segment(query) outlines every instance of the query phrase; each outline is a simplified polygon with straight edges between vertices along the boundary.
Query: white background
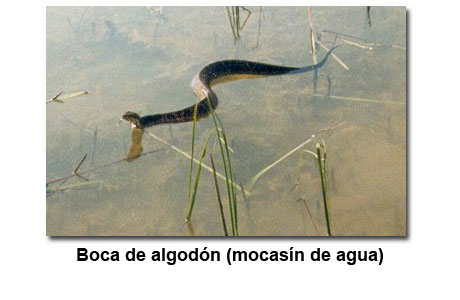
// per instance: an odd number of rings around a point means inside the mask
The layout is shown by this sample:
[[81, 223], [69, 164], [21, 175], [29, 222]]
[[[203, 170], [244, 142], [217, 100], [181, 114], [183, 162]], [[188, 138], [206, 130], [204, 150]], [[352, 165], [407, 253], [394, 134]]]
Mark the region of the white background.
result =
[[[46, 1], [28, 2], [3, 2], [0, 12], [2, 93], [1, 98], [1, 182], [0, 217], [1, 226], [0, 265], [0, 299], [142, 299], [146, 298], [237, 299], [417, 299], [421, 298], [459, 299], [459, 253], [458, 238], [460, 202], [458, 195], [459, 177], [459, 124], [460, 120], [459, 77], [459, 10], [454, 1], [438, 1], [423, 5], [421, 1], [372, 1], [372, 5], [399, 5], [408, 7], [408, 164], [408, 238], [390, 239], [213, 239], [77, 239], [56, 240], [46, 237], [45, 226], [45, 116], [46, 5], [165, 5], [164, 1], [110, 1]], [[374, 250], [382, 246], [385, 255], [382, 267], [372, 263], [359, 263], [353, 266], [337, 262], [270, 262], [241, 263], [229, 267], [224, 260], [219, 263], [185, 262], [172, 266], [159, 262], [76, 262], [76, 247], [85, 247], [95, 250], [117, 250], [122, 253], [133, 247], [147, 252], [164, 247], [170, 250], [191, 250], [195, 248], [221, 251], [224, 255], [228, 247], [250, 250], [287, 250], [291, 247], [309, 252], [318, 247], [333, 252], [340, 250]], [[295, 1], [291, 5], [367, 5], [365, 1], [315, 1], [305, 2]], [[215, 1], [200, 1], [202, 5], [217, 5]], [[243, 4], [263, 5], [268, 3], [251, 1]], [[289, 3], [278, 1], [269, 4], [287, 5]]]

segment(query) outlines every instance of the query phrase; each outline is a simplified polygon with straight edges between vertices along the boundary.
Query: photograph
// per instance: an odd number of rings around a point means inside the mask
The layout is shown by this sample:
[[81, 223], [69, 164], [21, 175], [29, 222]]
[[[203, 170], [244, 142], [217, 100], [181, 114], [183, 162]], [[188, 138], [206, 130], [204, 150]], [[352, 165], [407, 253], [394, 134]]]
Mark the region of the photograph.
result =
[[53, 237], [194, 237], [407, 237], [407, 61], [406, 6], [288, 6], [218, 6], [214, 7], [144, 6], [46, 6], [46, 235]]

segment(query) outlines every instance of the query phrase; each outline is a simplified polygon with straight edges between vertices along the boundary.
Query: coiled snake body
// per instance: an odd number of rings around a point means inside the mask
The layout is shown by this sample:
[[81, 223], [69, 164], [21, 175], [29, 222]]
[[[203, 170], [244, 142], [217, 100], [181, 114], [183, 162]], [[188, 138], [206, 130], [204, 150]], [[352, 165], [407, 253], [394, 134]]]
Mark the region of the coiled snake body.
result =
[[[208, 116], [218, 105], [218, 98], [211, 88], [212, 85], [235, 80], [255, 78], [270, 76], [287, 75], [297, 74], [311, 71], [322, 67], [331, 53], [337, 46], [335, 46], [327, 52], [320, 62], [314, 65], [303, 67], [292, 67], [272, 65], [268, 64], [249, 61], [235, 60], [225, 60], [212, 63], [203, 68], [195, 77], [191, 83], [191, 87], [194, 93], [199, 99], [197, 106], [197, 120]], [[159, 114], [148, 115], [141, 117], [136, 113], [128, 111], [121, 118], [131, 123], [133, 128], [143, 129], [149, 127], [160, 124], [177, 123], [189, 122], [193, 120], [195, 104], [177, 111]]]

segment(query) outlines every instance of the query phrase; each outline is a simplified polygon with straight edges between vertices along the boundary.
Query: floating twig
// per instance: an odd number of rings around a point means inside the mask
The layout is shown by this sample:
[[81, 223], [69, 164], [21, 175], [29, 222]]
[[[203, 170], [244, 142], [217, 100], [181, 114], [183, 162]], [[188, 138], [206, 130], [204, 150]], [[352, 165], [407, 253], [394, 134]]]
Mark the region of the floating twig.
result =
[[[353, 97], [337, 96], [333, 95], [329, 95], [329, 98], [332, 99], [348, 101], [363, 102], [377, 103], [386, 104], [405, 105], [405, 103], [404, 102], [394, 101], [388, 101], [372, 99], [363, 98]], [[324, 97], [323, 95], [315, 94], [314, 93], [313, 97]]]
[[47, 100], [46, 102], [47, 104], [50, 103], [54, 102], [63, 104], [64, 102], [63, 100], [72, 98], [89, 94], [89, 92], [87, 91], [83, 91], [66, 95], [62, 96], [63, 91], [62, 91], [52, 98]]
[[330, 30], [324, 29], [323, 28], [322, 33], [327, 33], [332, 34], [338, 36], [346, 36], [355, 39], [360, 40], [364, 42], [369, 42], [371, 41], [363, 38], [348, 34], [338, 32]]
[[[322, 30], [323, 33], [327, 33], [332, 34], [336, 36], [344, 36], [358, 40], [364, 42], [364, 44], [365, 45], [356, 43], [355, 46], [359, 46], [358, 45], [366, 47], [370, 47], [370, 48], [378, 46], [383, 47], [389, 47], [398, 49], [402, 50], [406, 50], [406, 47], [392, 44], [386, 44], [376, 43], [366, 39], [348, 34], [338, 32], [329, 30]], [[342, 38], [340, 39], [346, 43], [354, 43], [352, 42]], [[368, 49], [371, 50], [373, 49]]]
[[[126, 158], [119, 160], [100, 166], [96, 167], [77, 173], [78, 174], [73, 173], [67, 176], [59, 178], [49, 181], [46, 183], [47, 185], [59, 182], [64, 181], [64, 182], [73, 177], [78, 176], [82, 174], [84, 174], [96, 171], [122, 162], [130, 160], [128, 159], [130, 158]], [[159, 151], [166, 150], [164, 149], [157, 149], [141, 154], [140, 156], [148, 155]], [[78, 171], [77, 167], [76, 170]]]
[[80, 162], [77, 166], [72, 173], [73, 174], [78, 175], [78, 173], [77, 173], [79, 169], [85, 160], [87, 156], [87, 155], [86, 153]]
[[93, 185], [97, 184], [101, 184], [101, 182], [99, 181], [91, 181], [87, 182], [83, 182], [67, 185], [62, 185], [54, 187], [50, 187], [47, 185], [46, 189], [46, 193], [49, 194], [60, 192], [63, 192], [71, 190], [79, 189], [83, 189], [87, 187], [91, 187]]
[[248, 9], [243, 6], [240, 7], [248, 13], [243, 23], [239, 29], [240, 31], [243, 30], [243, 29], [252, 13], [252, 11]]
[[339, 40], [343, 42], [343, 43], [358, 47], [359, 48], [370, 51], [374, 50], [373, 49], [373, 47], [371, 45], [367, 44], [361, 44], [356, 42], [350, 41], [342, 38]]
[[50, 102], [53, 101], [60, 103], [64, 103], [62, 102], [64, 101], [58, 100], [59, 96], [65, 91], [62, 91], [60, 92], [50, 100]]

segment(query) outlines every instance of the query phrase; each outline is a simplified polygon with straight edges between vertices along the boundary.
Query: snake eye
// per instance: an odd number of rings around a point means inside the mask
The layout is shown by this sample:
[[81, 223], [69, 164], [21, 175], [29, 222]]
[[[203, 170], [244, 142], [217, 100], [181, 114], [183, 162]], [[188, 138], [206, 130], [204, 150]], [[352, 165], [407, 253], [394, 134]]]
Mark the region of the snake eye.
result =
[[131, 121], [135, 120], [139, 120], [140, 118], [139, 114], [132, 112], [129, 111], [127, 112], [126, 113], [122, 115], [122, 119], [124, 119], [131, 122]]
[[122, 118], [130, 123], [132, 128], [141, 128], [140, 123], [140, 118], [139, 114], [132, 112], [129, 111], [122, 115]]

